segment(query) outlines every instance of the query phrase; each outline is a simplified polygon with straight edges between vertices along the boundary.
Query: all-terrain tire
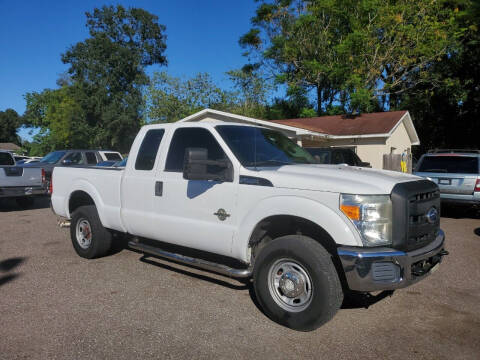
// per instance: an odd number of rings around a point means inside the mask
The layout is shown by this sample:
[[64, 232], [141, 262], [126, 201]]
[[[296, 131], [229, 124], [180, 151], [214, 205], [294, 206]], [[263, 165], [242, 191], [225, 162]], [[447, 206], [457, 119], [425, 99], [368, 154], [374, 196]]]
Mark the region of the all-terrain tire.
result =
[[112, 236], [109, 230], [105, 229], [102, 224], [98, 215], [97, 208], [93, 205], [89, 205], [87, 206], [81, 206], [74, 211], [71, 218], [70, 233], [73, 246], [79, 256], [89, 259], [96, 258], [106, 255], [111, 248], [112, 242]]
[[[295, 330], [304, 331], [311, 331], [331, 320], [341, 306], [343, 299], [343, 293], [341, 284], [330, 254], [324, 248], [321, 244], [309, 237], [298, 235], [290, 235], [277, 238], [267, 243], [256, 257], [253, 276], [255, 293], [258, 301], [267, 316], [276, 322]], [[302, 294], [297, 296], [298, 291]]]

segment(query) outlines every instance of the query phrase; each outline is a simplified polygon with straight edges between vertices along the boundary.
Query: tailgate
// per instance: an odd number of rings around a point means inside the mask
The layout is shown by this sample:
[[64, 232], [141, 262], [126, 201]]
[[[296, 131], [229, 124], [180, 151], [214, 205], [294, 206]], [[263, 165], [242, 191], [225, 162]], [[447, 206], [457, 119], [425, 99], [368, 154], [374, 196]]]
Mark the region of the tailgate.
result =
[[42, 186], [42, 168], [27, 168], [12, 166], [6, 166], [4, 167], [0, 167], [0, 187], [36, 186]]
[[460, 194], [469, 195], [473, 194], [476, 182], [478, 176], [470, 174], [456, 174], [434, 173], [420, 173], [415, 174], [424, 177], [426, 177], [438, 185], [441, 193], [450, 194]]

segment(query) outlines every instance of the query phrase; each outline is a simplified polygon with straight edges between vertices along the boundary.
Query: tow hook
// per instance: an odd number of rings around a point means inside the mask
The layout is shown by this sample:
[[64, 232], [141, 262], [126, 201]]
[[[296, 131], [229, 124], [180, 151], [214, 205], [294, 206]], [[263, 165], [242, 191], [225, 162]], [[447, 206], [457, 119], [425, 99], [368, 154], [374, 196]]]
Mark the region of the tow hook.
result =
[[437, 254], [440, 256], [444, 256], [449, 255], [449, 252], [448, 251], [443, 249], [444, 250], [442, 250]]
[[66, 228], [70, 227], [71, 223], [70, 220], [66, 219], [62, 219], [64, 220], [59, 220], [57, 223], [57, 225], [61, 228]]

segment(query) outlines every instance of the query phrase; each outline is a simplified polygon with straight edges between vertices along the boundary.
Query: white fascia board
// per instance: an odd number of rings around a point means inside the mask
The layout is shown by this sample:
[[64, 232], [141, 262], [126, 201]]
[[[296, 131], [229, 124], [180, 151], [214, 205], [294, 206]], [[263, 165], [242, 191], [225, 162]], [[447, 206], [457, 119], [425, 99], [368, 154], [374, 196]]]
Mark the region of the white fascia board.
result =
[[244, 116], [221, 111], [210, 109], [205, 109], [198, 112], [178, 121], [179, 122], [191, 122], [198, 121], [209, 114], [216, 115], [220, 117], [224, 117], [242, 122], [249, 123], [293, 133], [297, 136], [309, 135], [323, 137], [329, 137], [328, 135], [307, 130], [291, 126], [280, 124], [274, 122], [256, 119]]
[[390, 136], [390, 134], [388, 133], [381, 133], [377, 134], [373, 134], [355, 135], [330, 135], [329, 138], [334, 139], [344, 139], [363, 138], [386, 138]]
[[407, 111], [405, 115], [402, 117], [402, 121], [404, 118], [404, 123], [412, 145], [420, 145], [420, 141], [414, 125], [410, 115], [408, 111]]

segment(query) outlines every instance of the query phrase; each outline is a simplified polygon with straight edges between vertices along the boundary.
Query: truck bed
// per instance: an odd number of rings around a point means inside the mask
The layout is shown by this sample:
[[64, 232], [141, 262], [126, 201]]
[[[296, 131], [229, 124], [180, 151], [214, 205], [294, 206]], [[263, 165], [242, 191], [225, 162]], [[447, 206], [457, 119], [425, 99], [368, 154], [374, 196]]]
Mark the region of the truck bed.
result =
[[53, 208], [58, 215], [69, 218], [71, 215], [69, 211], [69, 205], [70, 197], [74, 196], [74, 190], [77, 192], [84, 191], [89, 193], [93, 198], [97, 207], [102, 224], [106, 227], [114, 230], [125, 231], [121, 218], [121, 202], [120, 189], [124, 168], [83, 167], [76, 166], [74, 167], [56, 167], [53, 172], [52, 177], [52, 188], [53, 190], [51, 199]]

